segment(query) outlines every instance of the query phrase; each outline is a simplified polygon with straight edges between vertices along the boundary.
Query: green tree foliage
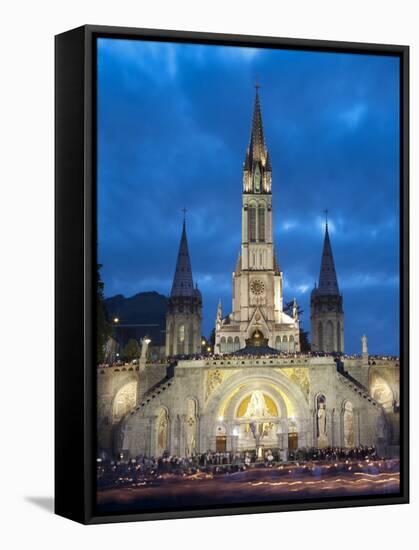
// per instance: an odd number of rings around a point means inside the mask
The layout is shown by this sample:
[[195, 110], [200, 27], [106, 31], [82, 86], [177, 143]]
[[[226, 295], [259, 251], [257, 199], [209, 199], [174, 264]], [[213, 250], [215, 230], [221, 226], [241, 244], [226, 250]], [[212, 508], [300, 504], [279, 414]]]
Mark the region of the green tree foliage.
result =
[[97, 362], [101, 364], [104, 360], [106, 343], [111, 334], [111, 328], [107, 318], [106, 309], [104, 305], [104, 284], [100, 276], [100, 272], [101, 264], [97, 264], [96, 277], [97, 305]]
[[123, 359], [127, 361], [131, 361], [139, 357], [140, 353], [139, 345], [135, 339], [130, 339], [123, 349], [122, 352]]

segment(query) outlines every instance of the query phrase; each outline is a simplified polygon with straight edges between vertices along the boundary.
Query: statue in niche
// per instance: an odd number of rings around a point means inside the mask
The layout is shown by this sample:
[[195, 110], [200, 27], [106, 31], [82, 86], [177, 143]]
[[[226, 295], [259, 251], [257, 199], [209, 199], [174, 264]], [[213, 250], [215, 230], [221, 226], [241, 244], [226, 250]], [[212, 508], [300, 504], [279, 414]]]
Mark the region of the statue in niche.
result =
[[328, 444], [327, 432], [326, 423], [326, 405], [324, 397], [319, 397], [317, 403], [317, 426], [318, 436], [317, 440], [318, 448], [325, 448]]
[[186, 452], [187, 456], [192, 456], [195, 452], [195, 448], [196, 444], [195, 439], [195, 429], [196, 423], [194, 418], [193, 417], [189, 417], [187, 421], [186, 429], [187, 433], [187, 438], [186, 436], [187, 441], [187, 445]]
[[167, 413], [164, 411], [162, 411], [159, 419], [158, 430], [157, 440], [158, 444], [158, 454], [162, 454], [167, 448], [168, 422]]
[[265, 399], [262, 392], [257, 390], [251, 393], [251, 397], [249, 402], [244, 416], [250, 418], [256, 417], [259, 418], [266, 417], [270, 416], [269, 411], [266, 404]]

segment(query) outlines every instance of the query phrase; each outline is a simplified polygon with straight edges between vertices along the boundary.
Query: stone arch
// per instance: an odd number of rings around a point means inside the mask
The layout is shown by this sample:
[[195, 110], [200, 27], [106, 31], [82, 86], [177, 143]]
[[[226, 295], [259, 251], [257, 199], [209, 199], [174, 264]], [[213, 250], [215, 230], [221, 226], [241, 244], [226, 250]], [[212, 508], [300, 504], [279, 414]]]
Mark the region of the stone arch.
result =
[[234, 351], [238, 351], [240, 348], [240, 339], [237, 335], [234, 339]]
[[275, 348], [278, 350], [282, 349], [281, 348], [281, 338], [278, 334], [278, 336], [276, 336], [275, 343]]
[[238, 418], [238, 412], [243, 403], [255, 390], [259, 390], [271, 399], [276, 409], [278, 418], [287, 418], [289, 413], [284, 399], [281, 394], [276, 391], [269, 383], [261, 384], [258, 382], [251, 382], [244, 385], [232, 398], [228, 405], [227, 409], [224, 413], [224, 419], [229, 421]]
[[230, 335], [227, 339], [227, 353], [232, 353], [233, 351], [233, 339]]
[[291, 352], [295, 351], [295, 344], [294, 337], [295, 336], [291, 335], [289, 337], [289, 351]]
[[223, 335], [220, 340], [220, 351], [221, 353], [225, 353], [226, 351], [226, 339]]
[[[217, 422], [226, 421], [227, 427], [232, 425], [227, 422], [233, 419], [231, 412], [235, 396], [240, 394], [241, 388], [261, 387], [261, 389], [272, 392], [275, 387], [279, 389], [292, 405], [292, 416], [298, 419], [298, 424], [304, 433], [300, 439], [301, 446], [311, 445], [311, 428], [306, 427], [310, 424], [310, 414], [307, 402], [300, 388], [283, 373], [269, 369], [258, 367], [256, 372], [252, 371], [245, 375], [243, 371], [231, 376], [214, 391], [209, 398], [205, 407], [203, 416], [201, 448], [211, 448], [211, 441], [207, 434], [214, 433]], [[220, 414], [223, 410], [223, 406], [227, 406], [227, 418]], [[284, 406], [277, 396], [278, 407], [284, 411]], [[230, 405], [227, 403], [232, 400]]]
[[288, 352], [289, 351], [289, 347], [288, 336], [286, 335], [284, 335], [282, 339], [282, 344], [281, 348], [284, 352]]
[[256, 330], [260, 331], [262, 334], [264, 339], [268, 339], [269, 337], [269, 330], [265, 323], [265, 321], [263, 317], [262, 317], [258, 323], [256, 328], [255, 324], [251, 323], [249, 325], [246, 332], [246, 339], [250, 339], [254, 336], [253, 335]]
[[138, 381], [134, 379], [129, 380], [121, 384], [114, 397], [112, 404], [112, 421], [114, 424], [119, 422], [127, 413], [134, 409], [137, 403], [138, 387]]
[[372, 397], [375, 401], [381, 405], [386, 412], [392, 412], [394, 407], [395, 400], [395, 394], [391, 386], [386, 377], [373, 371], [371, 376], [370, 383], [370, 393]]

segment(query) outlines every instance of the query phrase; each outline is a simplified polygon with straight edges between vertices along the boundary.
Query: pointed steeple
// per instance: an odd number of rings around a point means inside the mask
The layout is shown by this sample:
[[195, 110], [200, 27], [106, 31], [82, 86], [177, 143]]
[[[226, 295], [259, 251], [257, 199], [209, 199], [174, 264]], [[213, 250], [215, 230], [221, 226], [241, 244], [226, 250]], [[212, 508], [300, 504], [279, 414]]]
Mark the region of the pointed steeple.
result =
[[217, 310], [217, 320], [220, 319], [222, 319], [222, 307], [221, 298], [220, 298], [218, 303]]
[[265, 144], [264, 139], [263, 127], [260, 103], [259, 92], [259, 87], [257, 84], [256, 91], [251, 134], [250, 143], [249, 147], [253, 160], [265, 160], [266, 154]]
[[324, 243], [323, 248], [318, 287], [315, 292], [319, 295], [339, 295], [339, 290], [333, 257], [329, 233], [327, 219], [326, 221]]
[[270, 162], [268, 158], [268, 152], [265, 144], [262, 118], [259, 94], [259, 85], [256, 85], [256, 90], [251, 132], [249, 146], [246, 152], [246, 156], [244, 165], [244, 169], [250, 171], [252, 170], [254, 162], [261, 162], [263, 167], [266, 167], [267, 170], [271, 170]]
[[184, 219], [176, 266], [176, 268], [171, 291], [171, 296], [194, 296], [195, 292], [193, 282], [191, 264], [189, 254], [186, 231], [186, 223]]

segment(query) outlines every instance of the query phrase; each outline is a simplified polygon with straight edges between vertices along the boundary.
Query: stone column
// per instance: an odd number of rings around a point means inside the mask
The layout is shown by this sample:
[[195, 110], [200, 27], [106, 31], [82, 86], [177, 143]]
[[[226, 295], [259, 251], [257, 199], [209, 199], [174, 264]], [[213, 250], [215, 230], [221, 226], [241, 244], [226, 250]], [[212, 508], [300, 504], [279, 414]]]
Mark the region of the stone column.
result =
[[145, 454], [150, 457], [155, 454], [156, 446], [156, 431], [157, 427], [156, 427], [158, 416], [153, 415], [148, 418], [147, 435], [146, 440], [148, 443], [145, 449]]
[[316, 410], [312, 411], [313, 426], [312, 430], [313, 438], [313, 447], [318, 447], [318, 443], [317, 438], [318, 440], [317, 429], [317, 410]]
[[327, 410], [326, 421], [326, 433], [329, 447], [330, 446], [335, 446], [334, 427], [335, 429], [334, 414], [334, 409], [329, 409]]
[[360, 412], [358, 408], [354, 408], [353, 410], [354, 424], [355, 446], [358, 446], [362, 444], [361, 441], [361, 433], [360, 416]]

